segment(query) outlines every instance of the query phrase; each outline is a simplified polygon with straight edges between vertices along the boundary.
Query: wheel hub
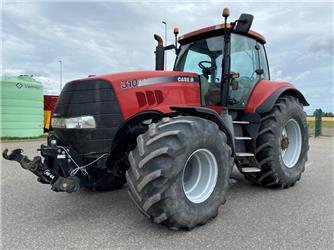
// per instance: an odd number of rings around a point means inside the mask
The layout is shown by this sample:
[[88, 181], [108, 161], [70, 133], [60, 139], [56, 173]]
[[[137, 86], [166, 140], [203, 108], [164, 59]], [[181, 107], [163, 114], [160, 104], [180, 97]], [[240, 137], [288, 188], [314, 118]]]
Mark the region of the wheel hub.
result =
[[281, 141], [281, 149], [283, 150], [287, 149], [289, 145], [289, 141], [288, 137], [284, 136], [283, 137]]
[[281, 155], [284, 163], [287, 168], [293, 168], [298, 162], [301, 153], [302, 143], [302, 138], [301, 129], [298, 122], [294, 119], [290, 119], [286, 124], [283, 130], [282, 131], [282, 135], [280, 141], [281, 151]]
[[190, 155], [184, 167], [182, 180], [183, 190], [186, 196], [191, 202], [196, 203], [201, 203], [208, 199], [212, 193], [215, 187], [217, 182], [218, 172], [218, 165], [215, 157], [212, 152], [207, 149], [198, 149]]

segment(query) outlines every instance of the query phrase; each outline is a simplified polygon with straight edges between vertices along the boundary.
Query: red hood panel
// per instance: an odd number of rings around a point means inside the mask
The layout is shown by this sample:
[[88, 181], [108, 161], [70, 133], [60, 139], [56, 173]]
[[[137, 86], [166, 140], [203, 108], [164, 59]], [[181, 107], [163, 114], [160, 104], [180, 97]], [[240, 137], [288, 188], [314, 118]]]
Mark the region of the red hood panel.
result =
[[157, 111], [163, 113], [169, 113], [174, 112], [169, 108], [172, 106], [200, 106], [200, 98], [199, 77], [197, 74], [193, 73], [174, 71], [136, 71], [134, 72], [128, 72], [97, 76], [91, 77], [77, 81], [78, 82], [88, 80], [101, 79], [109, 81], [113, 85], [124, 119], [127, 119], [135, 115], [144, 111]]

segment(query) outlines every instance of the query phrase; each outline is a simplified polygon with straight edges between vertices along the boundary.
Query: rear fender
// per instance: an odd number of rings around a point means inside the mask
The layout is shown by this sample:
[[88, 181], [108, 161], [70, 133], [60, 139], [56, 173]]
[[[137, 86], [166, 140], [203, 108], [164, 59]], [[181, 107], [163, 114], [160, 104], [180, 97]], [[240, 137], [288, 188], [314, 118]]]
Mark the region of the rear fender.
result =
[[270, 111], [280, 96], [285, 95], [290, 95], [298, 98], [301, 103], [305, 106], [309, 106], [309, 104], [306, 100], [302, 93], [298, 90], [291, 84], [286, 82], [275, 82], [267, 80], [262, 80], [257, 84], [252, 92], [246, 107], [246, 112], [255, 112], [259, 114], [265, 113]]

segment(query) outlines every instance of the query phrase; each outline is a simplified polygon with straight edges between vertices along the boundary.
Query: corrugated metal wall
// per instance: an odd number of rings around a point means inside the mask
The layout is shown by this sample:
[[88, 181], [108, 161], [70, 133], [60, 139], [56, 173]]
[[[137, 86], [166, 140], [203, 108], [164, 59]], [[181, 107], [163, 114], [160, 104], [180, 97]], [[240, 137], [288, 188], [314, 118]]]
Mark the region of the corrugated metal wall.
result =
[[43, 107], [43, 89], [42, 84], [27, 76], [21, 76], [19, 77], [1, 77], [1, 94], [0, 111], [1, 115], [0, 134], [1, 137], [35, 137], [43, 134], [43, 124], [44, 120]]

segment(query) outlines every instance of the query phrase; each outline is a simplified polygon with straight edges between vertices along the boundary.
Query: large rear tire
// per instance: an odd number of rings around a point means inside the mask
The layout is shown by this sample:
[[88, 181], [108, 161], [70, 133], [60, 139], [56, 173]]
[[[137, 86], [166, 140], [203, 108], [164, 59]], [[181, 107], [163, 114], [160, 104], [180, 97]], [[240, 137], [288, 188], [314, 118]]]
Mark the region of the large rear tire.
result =
[[256, 142], [256, 157], [262, 172], [254, 173], [244, 173], [246, 179], [258, 185], [269, 187], [276, 187], [287, 188], [293, 186], [300, 178], [305, 168], [305, 164], [309, 147], [308, 138], [308, 131], [305, 113], [303, 111], [303, 107], [297, 98], [290, 96], [281, 96], [278, 100], [271, 112], [268, 113], [262, 117], [260, 129]]
[[192, 229], [197, 225], [201, 225], [217, 215], [219, 206], [225, 202], [225, 195], [231, 170], [234, 162], [231, 149], [227, 144], [225, 135], [215, 123], [201, 118], [188, 116], [173, 118], [163, 118], [161, 122], [151, 124], [148, 131], [137, 138], [137, 147], [129, 154], [130, 168], [126, 174], [127, 181], [129, 188], [129, 194], [141, 212], [157, 224], [161, 223], [172, 229]]

